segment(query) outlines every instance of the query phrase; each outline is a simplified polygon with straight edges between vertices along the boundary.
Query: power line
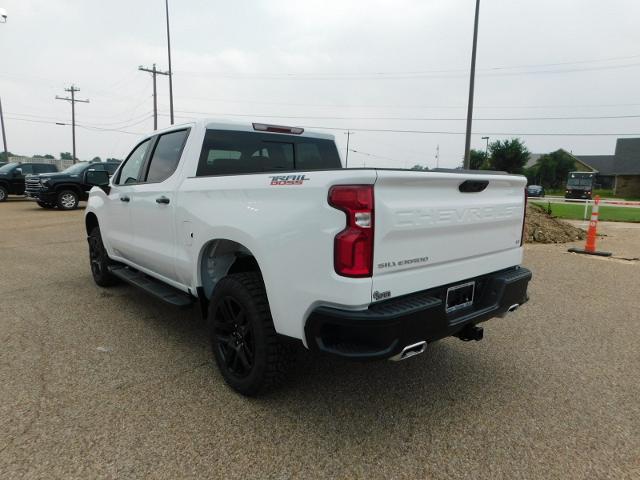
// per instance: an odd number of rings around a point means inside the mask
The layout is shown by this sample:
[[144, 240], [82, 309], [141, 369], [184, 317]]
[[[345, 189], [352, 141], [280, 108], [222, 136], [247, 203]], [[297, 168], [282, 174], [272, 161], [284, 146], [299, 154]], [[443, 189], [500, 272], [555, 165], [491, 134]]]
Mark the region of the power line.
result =
[[[511, 136], [600, 136], [613, 136], [620, 137], [627, 136], [640, 137], [640, 133], [591, 133], [569, 132], [557, 133], [559, 132], [548, 133], [536, 132], [532, 133], [514, 132], [475, 132], [476, 135]], [[375, 129], [361, 128], [349, 128], [348, 130], [359, 132], [388, 133], [405, 133], [426, 134], [449, 135], [465, 135], [464, 131], [436, 131], [414, 130]], [[323, 130], [346, 131], [348, 128], [329, 127], [310, 125], [300, 125], [305, 128]]]
[[[145, 112], [145, 113], [133, 116], [126, 120], [115, 122], [98, 123], [92, 122], [84, 122], [85, 125], [89, 125], [101, 127], [112, 127], [125, 126], [133, 120], [146, 119], [152, 118], [153, 115], [152, 112]], [[7, 114], [19, 117], [23, 117], [41, 119], [48, 120], [61, 121], [58, 117], [37, 115], [33, 114], [20, 113], [12, 112], [7, 112]]]
[[[139, 135], [143, 135], [148, 132], [136, 132], [119, 129], [95, 127], [90, 125], [80, 124], [76, 124], [77, 127], [89, 130], [98, 131], [117, 132], [122, 133]], [[6, 118], [16, 121], [20, 121], [24, 122], [41, 124], [52, 125], [60, 124], [63, 125], [67, 125], [66, 123], [31, 119], [20, 118], [10, 117]], [[153, 117], [150, 115], [143, 119], [145, 121]]]
[[[259, 73], [251, 74], [220, 72], [195, 72], [191, 71], [173, 72], [179, 74], [187, 74], [191, 76], [224, 78], [240, 80], [359, 80], [397, 80], [434, 78], [441, 79], [465, 77], [468, 72], [463, 70], [437, 71], [436, 70], [414, 73], [405, 72], [391, 73], [363, 74], [354, 73], [350, 74], [296, 74], [292, 73], [272, 74]], [[485, 77], [519, 76], [528, 75], [575, 73], [580, 72], [613, 70], [639, 67], [640, 62], [626, 64], [577, 68], [554, 69], [521, 71], [506, 71], [508, 67], [504, 67], [505, 71], [493, 69], [486, 69], [478, 72], [477, 75]]]
[[76, 125], [75, 120], [75, 103], [81, 102], [82, 103], [89, 103], [88, 99], [84, 100], [80, 100], [75, 98], [75, 93], [80, 91], [80, 89], [75, 87], [76, 86], [72, 84], [70, 88], [65, 88], [66, 93], [70, 91], [71, 97], [61, 97], [56, 95], [55, 99], [67, 101], [71, 102], [72, 112], [72, 147], [73, 153], [72, 152], [73, 159], [74, 164], [77, 160], [76, 153], [75, 128]]
[[[179, 110], [178, 113], [185, 113], [207, 115], [217, 115], [237, 117], [297, 119], [332, 120], [373, 120], [396, 121], [464, 121], [467, 117], [397, 117], [375, 116], [326, 116], [304, 115], [282, 115], [260, 114], [243, 114], [227, 112], [205, 112], [197, 111]], [[579, 120], [629, 119], [640, 118], [640, 114], [636, 115], [609, 115], [589, 116], [541, 117], [485, 117], [473, 118], [474, 121], [537, 121], [542, 120], [546, 121]]]
[[[346, 131], [357, 132], [388, 133], [406, 133], [423, 134], [446, 135], [465, 135], [465, 132], [455, 131], [435, 131], [404, 129], [386, 129], [364, 128], [342, 127], [331, 127], [303, 124], [297, 125], [309, 129], [313, 129], [348, 132]], [[587, 136], [597, 136], [636, 137], [640, 137], [640, 133], [587, 133], [573, 132], [561, 133], [555, 132], [551, 133], [535, 132], [531, 133], [515, 132], [475, 132], [475, 135], [508, 136]], [[205, 117], [195, 117], [177, 116], [180, 118], [191, 121], [204, 118]]]
[[[240, 99], [216, 98], [185, 96], [181, 96], [178, 98], [202, 101], [225, 103], [238, 103], [262, 105], [292, 106], [299, 107], [340, 108], [369, 108], [392, 109], [466, 109], [465, 105], [435, 105], [414, 104], [410, 105], [394, 104], [327, 104], [305, 103], [277, 102], [272, 102], [254, 99]], [[525, 105], [474, 105], [474, 109], [539, 109], [588, 108], [635, 107], [640, 106], [640, 103], [611, 103], [607, 104], [547, 104]]]

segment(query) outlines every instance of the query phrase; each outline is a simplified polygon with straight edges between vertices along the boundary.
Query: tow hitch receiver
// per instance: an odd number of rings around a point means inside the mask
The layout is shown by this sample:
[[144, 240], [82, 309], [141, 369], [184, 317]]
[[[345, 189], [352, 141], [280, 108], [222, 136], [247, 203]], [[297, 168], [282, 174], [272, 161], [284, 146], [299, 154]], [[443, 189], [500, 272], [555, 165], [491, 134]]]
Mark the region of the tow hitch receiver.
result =
[[473, 340], [475, 341], [479, 341], [483, 339], [483, 328], [475, 325], [469, 325], [463, 329], [458, 333], [454, 336], [464, 341], [469, 341]]

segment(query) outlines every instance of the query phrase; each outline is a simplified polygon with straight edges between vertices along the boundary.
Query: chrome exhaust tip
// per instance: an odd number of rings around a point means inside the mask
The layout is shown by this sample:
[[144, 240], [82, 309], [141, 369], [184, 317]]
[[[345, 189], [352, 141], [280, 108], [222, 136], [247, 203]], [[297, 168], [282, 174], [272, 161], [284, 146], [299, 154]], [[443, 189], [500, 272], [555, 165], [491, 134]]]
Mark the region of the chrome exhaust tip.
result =
[[422, 341], [417, 343], [404, 347], [402, 351], [398, 354], [390, 358], [391, 361], [401, 361], [420, 354], [424, 352], [426, 345], [426, 341]]
[[519, 308], [520, 304], [514, 304], [509, 307], [508, 308], [506, 311], [499, 315], [500, 318], [503, 318], [508, 315], [507, 314], [515, 312], [518, 308]]

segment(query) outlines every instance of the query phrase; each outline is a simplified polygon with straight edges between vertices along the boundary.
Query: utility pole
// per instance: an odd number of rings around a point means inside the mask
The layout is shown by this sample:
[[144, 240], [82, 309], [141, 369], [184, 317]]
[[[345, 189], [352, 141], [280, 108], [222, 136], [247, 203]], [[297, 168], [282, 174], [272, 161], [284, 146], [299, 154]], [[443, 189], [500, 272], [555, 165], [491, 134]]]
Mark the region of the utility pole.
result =
[[168, 1], [169, 0], [165, 0], [166, 14], [167, 45], [168, 51], [168, 73], [169, 79], [170, 113], [170, 122], [172, 126], [174, 123], [174, 116], [173, 99], [172, 76], [171, 50], [170, 41], [169, 16]]
[[468, 107], [466, 129], [465, 150], [463, 168], [468, 170], [470, 167], [470, 151], [471, 133], [473, 109], [475, 75], [477, 41], [479, 14], [480, 0], [476, 0], [474, 28], [471, 64], [470, 79], [469, 92]]
[[345, 162], [345, 168], [348, 168], [348, 161], [349, 151], [350, 137], [351, 133], [348, 129], [346, 133], [347, 137], [346, 155]]
[[439, 144], [438, 144], [436, 149], [436, 153], [435, 157], [436, 161], [436, 168], [439, 168], [439, 156], [440, 158], [439, 151]]
[[154, 122], [154, 130], [157, 130], [157, 99], [156, 76], [157, 74], [166, 75], [170, 76], [170, 72], [166, 72], [160, 71], [156, 69], [156, 64], [154, 63], [151, 69], [141, 66], [138, 67], [138, 70], [152, 73], [153, 81], [153, 100]]
[[[2, 109], [1, 98], [0, 101], [0, 122], [3, 140], [5, 159], [8, 163], [8, 154], [6, 136], [4, 123], [4, 119]], [[0, 23], [7, 23], [7, 13], [4, 8], [0, 8]]]
[[8, 153], [6, 137], [2, 107], [1, 98], [0, 101], [0, 121], [3, 140], [4, 152], [5, 158], [4, 160], [8, 162]]
[[71, 97], [64, 97], [56, 96], [55, 99], [68, 101], [71, 103], [72, 111], [72, 151], [73, 163], [76, 164], [76, 153], [75, 130], [75, 103], [79, 102], [84, 103], [89, 103], [88, 99], [84, 100], [80, 100], [75, 98], [75, 93], [81, 90], [72, 84], [70, 88], [65, 88], [66, 93], [70, 91]]

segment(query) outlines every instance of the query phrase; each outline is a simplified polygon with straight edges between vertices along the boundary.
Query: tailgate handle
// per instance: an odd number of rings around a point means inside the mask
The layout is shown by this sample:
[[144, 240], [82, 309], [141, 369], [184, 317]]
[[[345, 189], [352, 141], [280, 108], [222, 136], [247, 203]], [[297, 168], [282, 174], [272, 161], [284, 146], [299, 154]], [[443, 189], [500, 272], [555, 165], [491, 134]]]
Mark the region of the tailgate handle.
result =
[[459, 185], [459, 191], [463, 193], [476, 193], [485, 190], [489, 183], [489, 181], [485, 180], [467, 180]]

